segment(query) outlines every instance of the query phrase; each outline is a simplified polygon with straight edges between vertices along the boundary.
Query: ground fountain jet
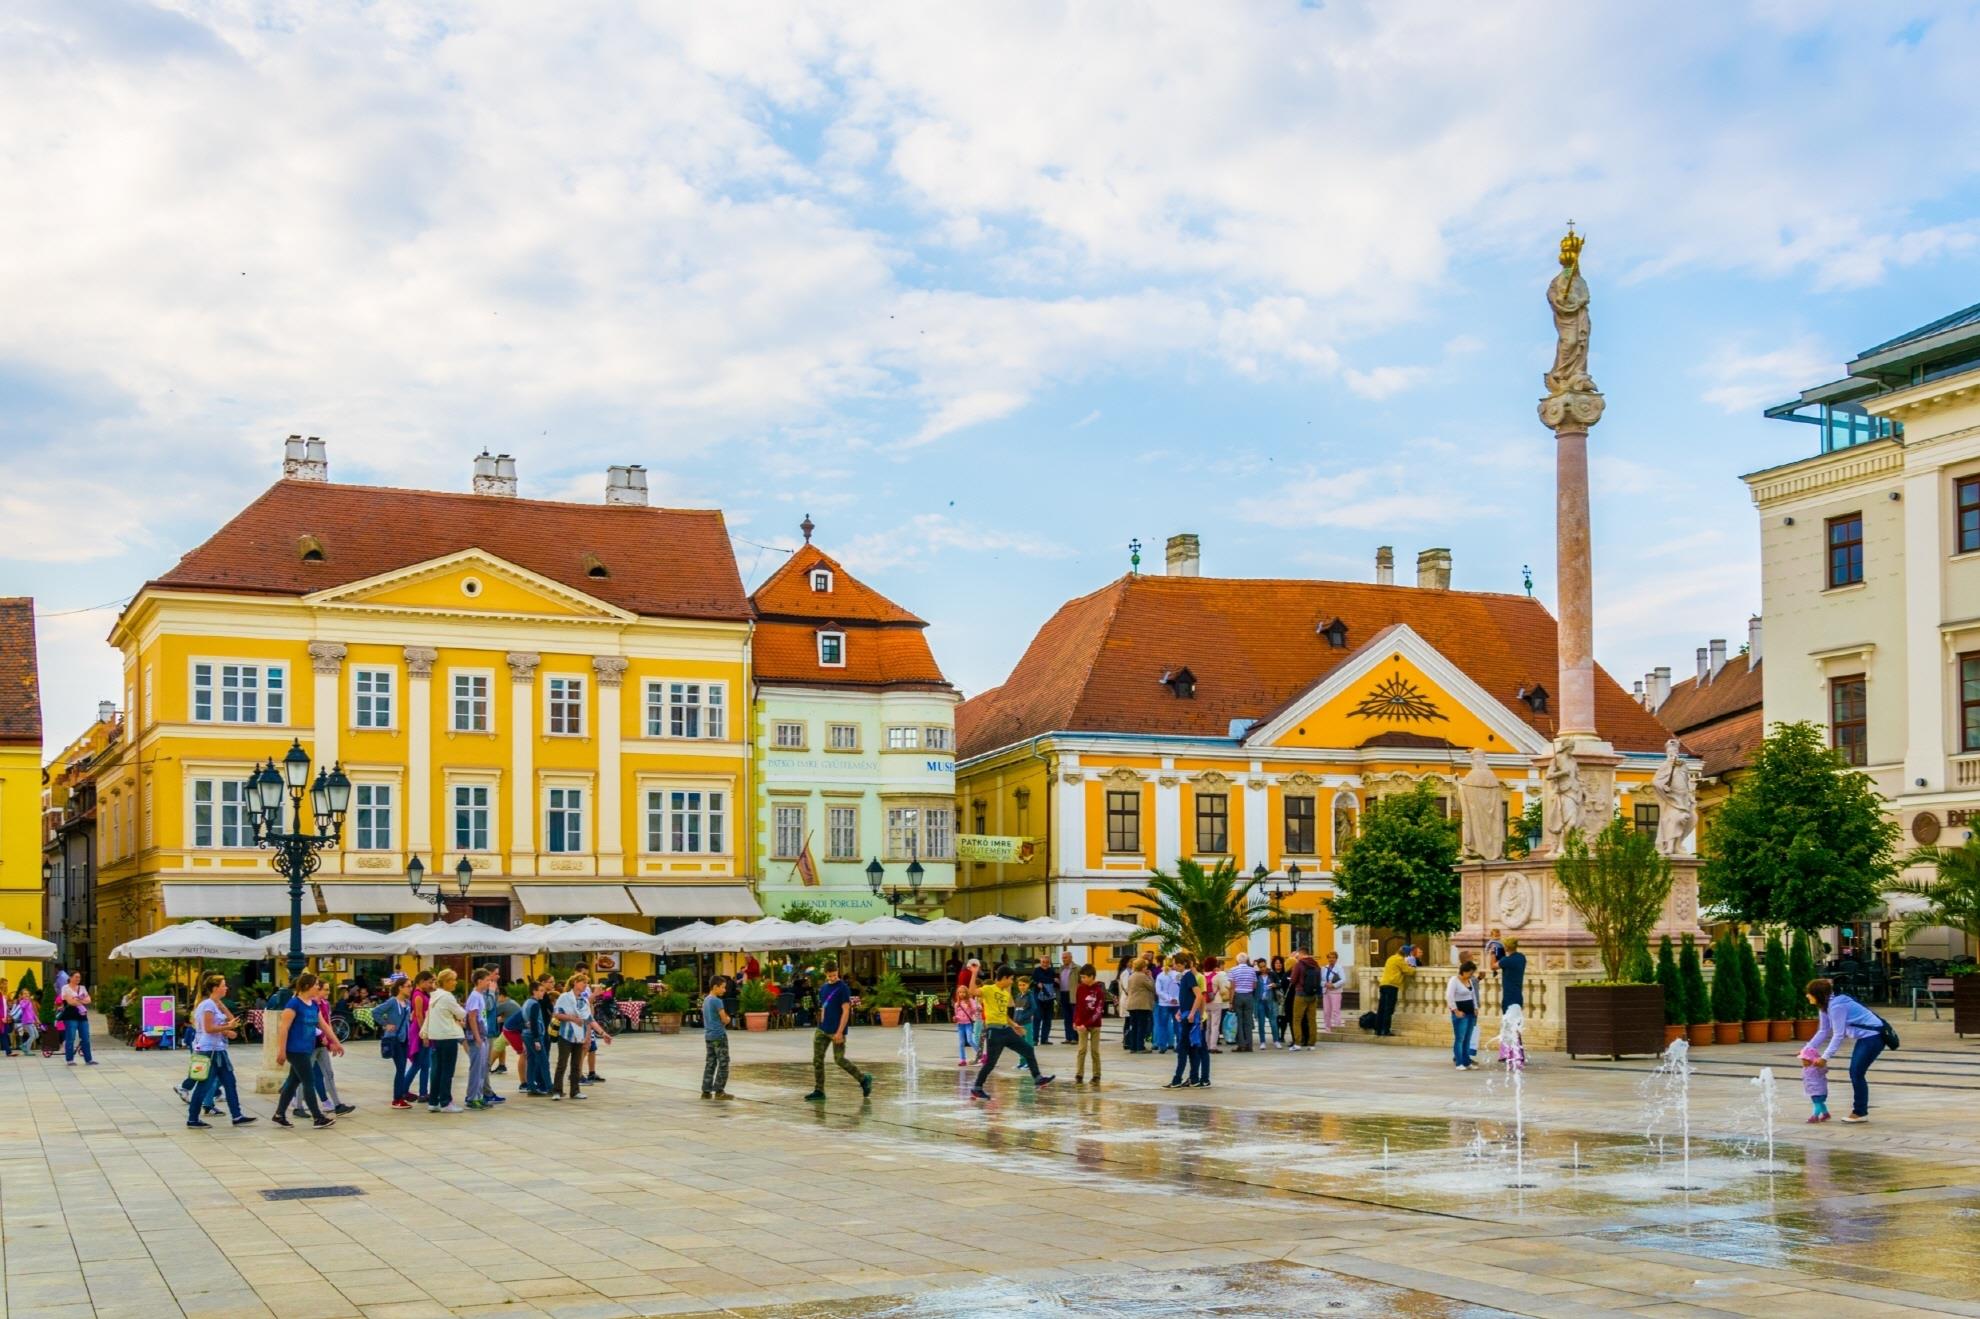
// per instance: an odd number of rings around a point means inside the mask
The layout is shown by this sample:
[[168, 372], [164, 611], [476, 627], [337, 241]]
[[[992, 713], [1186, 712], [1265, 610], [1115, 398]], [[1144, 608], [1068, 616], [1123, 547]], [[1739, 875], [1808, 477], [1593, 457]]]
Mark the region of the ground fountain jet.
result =
[[911, 1023], [903, 1020], [901, 1027], [902, 1041], [899, 1050], [902, 1078], [905, 1089], [911, 1095], [915, 1092], [918, 1084], [918, 1057], [915, 1046]]
[[1658, 1130], [1666, 1114], [1675, 1116], [1681, 1140], [1682, 1171], [1680, 1183], [1667, 1186], [1669, 1190], [1688, 1192], [1700, 1189], [1692, 1184], [1690, 1172], [1690, 1133], [1689, 1090], [1692, 1071], [1688, 1059], [1689, 1043], [1680, 1037], [1668, 1046], [1659, 1064], [1650, 1077], [1647, 1088], [1648, 1105], [1646, 1135], [1658, 1136], [1661, 1159], [1661, 1135]]
[[1758, 1089], [1762, 1131], [1766, 1148], [1766, 1162], [1760, 1170], [1764, 1175], [1777, 1175], [1787, 1171], [1775, 1162], [1776, 1111], [1777, 1089], [1775, 1076], [1771, 1067], [1762, 1067], [1751, 1083]]
[[1513, 1104], [1514, 1153], [1515, 1159], [1514, 1180], [1507, 1184], [1509, 1189], [1535, 1189], [1537, 1184], [1526, 1181], [1524, 1170], [1524, 1074], [1526, 1059], [1523, 1037], [1523, 1013], [1515, 1007], [1506, 1010], [1503, 1016], [1497, 1041], [1500, 1060], [1510, 1081]]

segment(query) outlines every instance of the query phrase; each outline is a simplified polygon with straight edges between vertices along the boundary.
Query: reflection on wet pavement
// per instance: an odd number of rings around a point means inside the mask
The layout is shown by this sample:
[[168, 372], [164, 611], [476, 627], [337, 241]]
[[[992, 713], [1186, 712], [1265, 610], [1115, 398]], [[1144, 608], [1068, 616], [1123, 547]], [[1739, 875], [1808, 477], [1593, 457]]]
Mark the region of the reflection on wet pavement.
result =
[[1003, 1280], [910, 1295], [735, 1311], [756, 1319], [994, 1319], [1020, 1314], [1039, 1319], [1174, 1319], [1210, 1315], [1280, 1316], [1290, 1314], [1419, 1317], [1423, 1319], [1499, 1319], [1509, 1313], [1291, 1265], [1260, 1264], [1186, 1272], [1142, 1272], [1046, 1283]]

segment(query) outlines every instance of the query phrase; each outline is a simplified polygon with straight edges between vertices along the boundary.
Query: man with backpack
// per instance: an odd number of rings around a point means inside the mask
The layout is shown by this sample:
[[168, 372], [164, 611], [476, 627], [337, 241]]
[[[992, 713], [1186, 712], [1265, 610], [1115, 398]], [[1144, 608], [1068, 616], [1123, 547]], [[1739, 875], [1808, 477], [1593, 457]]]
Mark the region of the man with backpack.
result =
[[1291, 1019], [1291, 1051], [1316, 1048], [1317, 1044], [1316, 1015], [1323, 993], [1323, 979], [1319, 964], [1309, 951], [1301, 950], [1291, 973], [1293, 1004]]

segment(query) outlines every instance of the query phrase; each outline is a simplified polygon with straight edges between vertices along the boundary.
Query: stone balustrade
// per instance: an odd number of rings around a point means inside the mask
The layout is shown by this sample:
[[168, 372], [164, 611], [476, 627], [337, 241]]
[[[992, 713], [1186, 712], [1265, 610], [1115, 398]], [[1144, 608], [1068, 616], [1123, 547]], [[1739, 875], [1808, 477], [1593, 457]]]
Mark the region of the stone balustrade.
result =
[[[1565, 1044], [1565, 987], [1602, 979], [1601, 968], [1529, 969], [1524, 979], [1524, 1038], [1529, 1050], [1560, 1050]], [[1454, 965], [1417, 967], [1403, 985], [1393, 1023], [1396, 1038], [1409, 1043], [1450, 1045], [1451, 1025], [1445, 1002], [1446, 983], [1457, 972]], [[1501, 1011], [1501, 982], [1498, 976], [1486, 973], [1476, 981], [1480, 997], [1480, 1054], [1491, 1052], [1484, 1045], [1498, 1034]], [[1360, 968], [1357, 975], [1365, 1011], [1373, 1011], [1378, 1004], [1380, 968]]]

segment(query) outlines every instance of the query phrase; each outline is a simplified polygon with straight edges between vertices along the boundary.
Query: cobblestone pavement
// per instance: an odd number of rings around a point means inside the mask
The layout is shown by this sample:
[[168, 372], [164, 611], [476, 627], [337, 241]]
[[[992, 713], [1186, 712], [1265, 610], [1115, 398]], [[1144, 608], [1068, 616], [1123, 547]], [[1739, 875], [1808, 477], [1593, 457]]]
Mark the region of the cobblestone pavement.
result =
[[[700, 1039], [636, 1035], [606, 1050], [603, 1083], [578, 1104], [517, 1098], [496, 1112], [444, 1116], [387, 1109], [388, 1067], [361, 1042], [339, 1066], [340, 1088], [361, 1109], [325, 1132], [273, 1128], [266, 1097], [248, 1097], [256, 1125], [191, 1131], [171, 1095], [184, 1055], [139, 1054], [107, 1040], [97, 1068], [0, 1058], [0, 1247], [6, 1315], [423, 1319], [446, 1315], [605, 1317], [755, 1311], [784, 1316], [1197, 1314], [1226, 1308], [1196, 1290], [1206, 1276], [1243, 1312], [1385, 1314], [1980, 1315], [1980, 1145], [1973, 1128], [1980, 1050], [1936, 1024], [1899, 1021], [1906, 1047], [1878, 1064], [1872, 1124], [1807, 1127], [1790, 1045], [1700, 1050], [1691, 1086], [1692, 1162], [1684, 1164], [1674, 1109], [1650, 1117], [1649, 1065], [1536, 1057], [1520, 1096], [1526, 1137], [1515, 1138], [1512, 1086], [1491, 1071], [1455, 1073], [1443, 1051], [1331, 1040], [1316, 1052], [1218, 1056], [1211, 1091], [1163, 1091], [1168, 1059], [1124, 1057], [1109, 1038], [1103, 1087], [1070, 1085], [1071, 1048], [1041, 1051], [1062, 1082], [1040, 1093], [1006, 1068], [987, 1107], [966, 1100], [948, 1032], [923, 1028], [913, 1083], [901, 1065], [899, 1032], [855, 1031], [851, 1050], [879, 1079], [871, 1102], [835, 1071], [824, 1105], [809, 1105], [809, 1033], [735, 1036], [731, 1105], [699, 1100]], [[1774, 1160], [1768, 1163], [1753, 1076], [1764, 1065], [1782, 1077]], [[361, 1195], [268, 1201], [266, 1190], [350, 1186]]]

